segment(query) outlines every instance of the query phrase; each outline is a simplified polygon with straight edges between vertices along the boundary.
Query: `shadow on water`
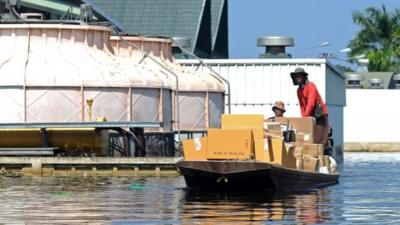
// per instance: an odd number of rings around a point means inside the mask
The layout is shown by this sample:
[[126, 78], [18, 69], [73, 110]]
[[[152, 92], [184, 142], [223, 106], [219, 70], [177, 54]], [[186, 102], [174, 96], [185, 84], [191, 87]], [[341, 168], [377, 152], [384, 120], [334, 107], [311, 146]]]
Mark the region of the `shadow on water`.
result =
[[301, 224], [311, 224], [327, 222], [332, 215], [329, 215], [330, 195], [329, 189], [321, 189], [306, 191], [275, 192], [273, 191], [249, 192], [214, 192], [210, 191], [204, 192], [200, 190], [186, 189], [184, 201], [182, 204], [182, 221], [196, 221], [216, 223], [221, 222], [225, 223], [230, 222], [248, 222], [283, 221], [295, 221]]

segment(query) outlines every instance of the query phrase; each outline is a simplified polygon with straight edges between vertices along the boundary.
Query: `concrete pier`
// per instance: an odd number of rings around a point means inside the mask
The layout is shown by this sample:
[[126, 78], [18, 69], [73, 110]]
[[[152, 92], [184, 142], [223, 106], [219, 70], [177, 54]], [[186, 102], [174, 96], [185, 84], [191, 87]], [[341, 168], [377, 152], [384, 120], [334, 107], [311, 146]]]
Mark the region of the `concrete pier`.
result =
[[400, 142], [345, 142], [344, 144], [344, 148], [345, 152], [400, 152]]
[[177, 157], [137, 157], [133, 158], [121, 157], [90, 157], [92, 158], [74, 157], [0, 157], [0, 174], [4, 176], [57, 176], [138, 176], [149, 175], [153, 176], [176, 175], [178, 174], [175, 166], [176, 162], [182, 159]]

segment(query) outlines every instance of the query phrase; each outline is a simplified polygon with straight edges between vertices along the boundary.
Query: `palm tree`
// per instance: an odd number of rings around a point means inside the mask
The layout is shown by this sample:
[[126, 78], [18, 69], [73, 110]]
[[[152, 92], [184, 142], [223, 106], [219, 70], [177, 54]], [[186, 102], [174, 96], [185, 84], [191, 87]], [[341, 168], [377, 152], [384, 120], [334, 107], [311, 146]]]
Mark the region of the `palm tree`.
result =
[[368, 67], [370, 71], [396, 71], [400, 69], [400, 9], [395, 9], [392, 13], [387, 11], [385, 6], [383, 4], [381, 9], [373, 7], [366, 8], [365, 12], [355, 11], [352, 16], [353, 22], [361, 27], [361, 29], [355, 38], [350, 42], [349, 47], [353, 50], [349, 53], [351, 57], [362, 54], [365, 54], [370, 63]]

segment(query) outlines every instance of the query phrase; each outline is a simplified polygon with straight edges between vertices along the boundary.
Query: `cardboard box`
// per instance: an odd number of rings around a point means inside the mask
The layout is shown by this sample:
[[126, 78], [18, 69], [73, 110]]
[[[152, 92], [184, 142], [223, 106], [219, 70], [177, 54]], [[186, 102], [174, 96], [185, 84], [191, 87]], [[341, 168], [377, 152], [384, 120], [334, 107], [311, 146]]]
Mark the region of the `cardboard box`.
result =
[[283, 139], [283, 131], [277, 130], [269, 130], [269, 131], [265, 133], [264, 137], [266, 138], [268, 135], [272, 137], [273, 138]]
[[254, 139], [263, 139], [264, 137], [264, 115], [257, 115], [237, 114], [223, 114], [221, 118], [221, 125], [222, 129], [241, 128], [248, 128], [252, 129]]
[[304, 155], [303, 158], [303, 162], [304, 170], [307, 171], [315, 172], [318, 168], [318, 162], [319, 162], [318, 158], [312, 156], [306, 155]]
[[296, 169], [300, 170], [304, 170], [304, 163], [303, 156], [301, 157], [296, 157]]
[[295, 145], [287, 143], [286, 143], [281, 139], [270, 139], [271, 144], [269, 145], [272, 149], [272, 151], [270, 151], [270, 156], [271, 162], [276, 163], [285, 167], [290, 168], [296, 168], [296, 157], [294, 156], [295, 150]]
[[272, 160], [271, 160], [273, 157], [272, 147], [270, 147], [271, 143], [271, 140], [265, 139], [254, 139], [255, 153], [255, 158], [257, 161], [268, 162], [272, 162]]
[[[302, 170], [304, 169], [303, 164], [303, 146], [299, 146], [295, 145], [295, 149], [293, 154], [296, 160], [296, 169]], [[295, 142], [291, 144], [296, 144]]]
[[296, 161], [295, 152], [296, 146], [292, 144], [288, 143], [285, 144], [286, 154], [284, 162], [284, 166], [288, 168], [292, 168], [295, 169], [296, 167]]
[[223, 114], [221, 117], [221, 127], [222, 129], [229, 128], [248, 128], [263, 129], [264, 127], [264, 115], [256, 115], [236, 114]]
[[202, 137], [204, 138], [197, 138], [193, 139], [185, 140], [182, 141], [184, 154], [184, 159], [187, 160], [206, 160], [207, 150], [207, 137]]
[[207, 155], [207, 159], [249, 159], [253, 158], [253, 152], [252, 133], [251, 129], [209, 129], [208, 132]]
[[265, 122], [266, 126], [264, 126], [268, 131], [275, 130], [276, 130], [280, 131], [281, 129], [281, 123], [279, 122], [266, 122], [266, 124]]
[[311, 133], [305, 133], [297, 132], [295, 135], [295, 140], [297, 144], [298, 145], [309, 144], [313, 144], [314, 142], [313, 134]]
[[275, 122], [279, 122], [287, 125], [288, 123], [289, 122], [292, 128], [296, 130], [296, 132], [301, 133], [307, 133], [314, 134], [315, 121], [314, 120], [312, 117], [306, 117], [302, 118], [294, 117], [277, 117]]
[[271, 162], [276, 163], [283, 166], [286, 163], [284, 162], [286, 155], [286, 150], [284, 145], [284, 141], [282, 139], [272, 138], [274, 139], [270, 139], [271, 143], [272, 151], [272, 155]]
[[252, 129], [253, 138], [256, 139], [264, 139], [264, 129], [263, 129], [256, 128]]
[[297, 146], [296, 144], [294, 155], [296, 158], [300, 158], [301, 157], [302, 159], [303, 155], [303, 146]]
[[304, 144], [303, 147], [303, 154], [306, 155], [314, 156], [316, 157], [324, 155], [324, 145], [322, 144]]

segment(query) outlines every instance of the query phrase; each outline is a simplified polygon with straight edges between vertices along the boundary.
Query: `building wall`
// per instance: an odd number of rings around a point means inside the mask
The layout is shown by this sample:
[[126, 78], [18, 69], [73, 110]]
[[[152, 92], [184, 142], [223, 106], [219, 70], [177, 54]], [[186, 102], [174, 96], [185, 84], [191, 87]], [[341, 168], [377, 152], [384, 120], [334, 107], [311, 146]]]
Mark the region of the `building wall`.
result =
[[346, 105], [346, 82], [344, 81], [345, 77], [346, 76], [341, 76], [334, 70], [329, 65], [326, 70], [326, 86], [325, 101], [330, 105], [338, 106], [342, 106]]
[[[310, 74], [309, 79], [315, 83], [323, 96], [326, 90], [325, 76], [326, 74], [326, 61], [323, 59], [253, 59], [249, 60], [245, 59], [239, 59], [237, 60], [205, 60], [204, 62], [211, 66], [217, 72], [225, 78], [230, 81], [231, 89], [231, 100], [232, 108], [251, 105], [270, 106], [277, 100], [283, 100], [288, 105], [298, 104], [296, 92], [297, 87], [293, 85], [289, 74], [297, 67], [302, 66]], [[198, 61], [194, 60], [180, 60], [179, 62], [187, 66], [195, 68]], [[207, 68], [200, 66], [199, 70], [203, 70], [209, 72]]]
[[344, 129], [343, 110], [343, 106], [328, 105], [329, 116], [328, 118], [330, 127], [331, 127], [333, 131], [333, 135], [332, 135], [334, 142], [334, 148], [337, 160], [338, 159], [343, 159], [344, 139]]
[[386, 149], [375, 149], [378, 148], [388, 148], [387, 150], [390, 150], [390, 146], [383, 146], [384, 143], [389, 144], [390, 142], [392, 147], [399, 148], [396, 143], [400, 143], [400, 108], [398, 104], [400, 97], [400, 90], [394, 90], [354, 89], [347, 89], [347, 105], [344, 110], [344, 143], [349, 144], [350, 150], [384, 150]]

